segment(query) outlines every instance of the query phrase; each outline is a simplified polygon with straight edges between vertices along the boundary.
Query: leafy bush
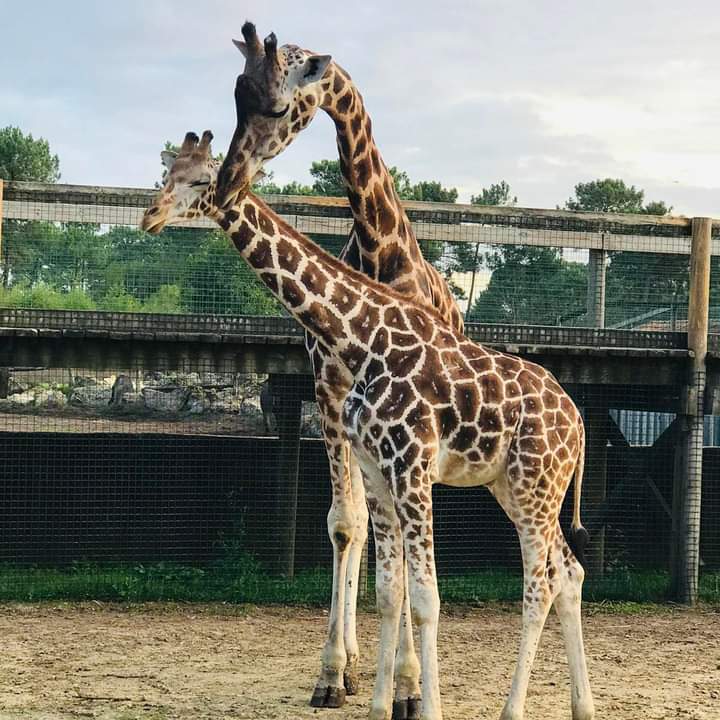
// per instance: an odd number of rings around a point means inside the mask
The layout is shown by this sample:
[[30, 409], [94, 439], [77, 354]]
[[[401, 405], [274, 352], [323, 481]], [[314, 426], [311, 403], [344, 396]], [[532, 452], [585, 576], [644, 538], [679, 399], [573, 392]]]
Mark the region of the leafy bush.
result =
[[99, 302], [97, 307], [101, 310], [113, 312], [139, 312], [142, 306], [141, 302], [136, 298], [130, 294], [122, 287], [115, 286], [110, 288]]
[[86, 310], [96, 309], [96, 303], [81, 288], [73, 288], [65, 293], [45, 283], [41, 282], [32, 286], [26, 283], [19, 283], [8, 289], [0, 289], [0, 306], [7, 307], [15, 307], [49, 309]]
[[184, 308], [181, 301], [181, 288], [177, 285], [172, 284], [170, 285], [163, 285], [156, 291], [150, 295], [143, 305], [142, 312], [153, 313], [176, 314], [184, 312]]

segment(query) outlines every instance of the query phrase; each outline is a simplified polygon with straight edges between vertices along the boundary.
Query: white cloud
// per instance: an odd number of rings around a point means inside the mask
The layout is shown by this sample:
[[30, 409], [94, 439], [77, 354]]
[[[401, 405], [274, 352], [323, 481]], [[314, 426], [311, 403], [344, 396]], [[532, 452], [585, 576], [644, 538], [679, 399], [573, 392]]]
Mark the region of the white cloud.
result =
[[[262, 36], [273, 29], [281, 40], [330, 53], [349, 70], [364, 95], [385, 160], [406, 170], [415, 179], [436, 179], [459, 188], [464, 200], [487, 184], [506, 178], [522, 204], [551, 207], [565, 202], [576, 182], [604, 176], [619, 177], [646, 189], [648, 199], [664, 199], [681, 212], [720, 214], [717, 171], [720, 154], [720, 102], [713, 91], [720, 68], [716, 45], [720, 30], [720, 16], [711, 0], [689, 0], [680, 6], [670, 0], [608, 0], [601, 4], [521, 0], [475, 0], [366, 2], [352, 7], [327, 0], [311, 3], [220, 0], [128, 0], [118, 6], [79, 0], [70, 4], [15, 5], [3, 31], [4, 54], [23, 59], [3, 76], [2, 120], [48, 138], [59, 156], [66, 181], [149, 186], [159, 175], [157, 153], [165, 139], [180, 139], [187, 129], [213, 128], [219, 150], [228, 141], [234, 125], [232, 88], [242, 60], [229, 42], [246, 18], [254, 19]], [[311, 160], [336, 156], [333, 125], [322, 116], [271, 166], [278, 180], [307, 180]]]

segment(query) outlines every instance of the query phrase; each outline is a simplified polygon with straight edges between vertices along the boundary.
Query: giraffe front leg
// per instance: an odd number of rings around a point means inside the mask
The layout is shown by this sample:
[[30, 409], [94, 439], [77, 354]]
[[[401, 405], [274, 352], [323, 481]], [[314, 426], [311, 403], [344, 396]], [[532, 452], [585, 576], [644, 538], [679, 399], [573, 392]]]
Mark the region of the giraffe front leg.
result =
[[407, 562], [404, 561], [404, 595], [403, 608], [400, 621], [399, 641], [395, 664], [395, 698], [393, 704], [393, 720], [418, 720], [420, 716], [420, 665], [415, 651], [412, 624], [412, 618], [409, 591]]
[[344, 704], [346, 695], [344, 676], [347, 660], [345, 645], [345, 632], [346, 590], [350, 552], [356, 524], [356, 520], [350, 484], [349, 467], [349, 447], [341, 440], [333, 441], [326, 432], [326, 444], [330, 461], [333, 499], [327, 520], [328, 533], [333, 547], [333, 575], [331, 604], [327, 638], [323, 649], [321, 671], [310, 702], [311, 706], [321, 708], [339, 708]]
[[344, 635], [347, 660], [343, 680], [347, 695], [356, 695], [359, 689], [359, 677], [358, 673], [359, 649], [357, 638], [357, 603], [359, 584], [360, 569], [368, 535], [368, 519], [369, 515], [366, 502], [363, 478], [356, 459], [351, 452], [350, 459], [350, 473], [355, 520], [355, 527], [349, 551], [346, 579], [346, 584], [344, 618]]
[[[432, 519], [431, 481], [427, 476], [420, 480], [418, 492], [412, 493], [413, 501], [408, 498], [399, 503], [404, 537], [404, 549], [408, 574], [409, 600], [413, 622], [419, 630], [421, 647], [422, 709], [420, 717], [424, 720], [442, 720], [442, 712], [439, 685], [439, 670], [437, 652], [437, 643], [440, 603], [435, 566]], [[414, 483], [409, 477], [406, 487]]]
[[369, 716], [370, 720], [390, 720], [392, 703], [394, 666], [403, 596], [403, 556], [402, 533], [392, 496], [382, 476], [370, 477], [366, 474], [366, 491], [374, 533], [376, 560], [376, 602], [380, 620], [380, 633], [375, 685]]

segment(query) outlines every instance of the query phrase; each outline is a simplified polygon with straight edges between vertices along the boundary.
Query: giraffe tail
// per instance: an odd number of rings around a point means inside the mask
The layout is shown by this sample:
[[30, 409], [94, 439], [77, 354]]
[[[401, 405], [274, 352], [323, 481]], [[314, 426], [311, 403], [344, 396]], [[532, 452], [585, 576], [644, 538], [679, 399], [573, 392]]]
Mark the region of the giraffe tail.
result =
[[582, 566], [585, 567], [585, 548], [590, 539], [587, 531], [582, 525], [580, 517], [580, 511], [581, 497], [585, 460], [585, 435], [583, 427], [583, 431], [580, 435], [578, 459], [576, 464], [574, 476], [573, 515], [569, 543], [571, 549]]

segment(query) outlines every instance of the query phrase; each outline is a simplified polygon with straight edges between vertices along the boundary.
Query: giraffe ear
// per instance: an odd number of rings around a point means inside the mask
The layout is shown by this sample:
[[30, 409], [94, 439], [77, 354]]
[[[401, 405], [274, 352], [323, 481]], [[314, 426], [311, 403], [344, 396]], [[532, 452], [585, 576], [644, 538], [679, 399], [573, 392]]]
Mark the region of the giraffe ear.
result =
[[332, 59], [331, 55], [310, 55], [305, 61], [297, 70], [297, 86], [302, 87], [318, 81], [322, 79]]
[[245, 42], [239, 40], [233, 39], [232, 42], [247, 60], [248, 57], [248, 48]]
[[171, 151], [161, 151], [161, 159], [162, 163], [168, 171], [171, 171], [176, 159], [177, 159], [177, 154]]
[[256, 172], [252, 179], [251, 184], [255, 184], [261, 182], [267, 177], [267, 173], [263, 168], [259, 168]]

